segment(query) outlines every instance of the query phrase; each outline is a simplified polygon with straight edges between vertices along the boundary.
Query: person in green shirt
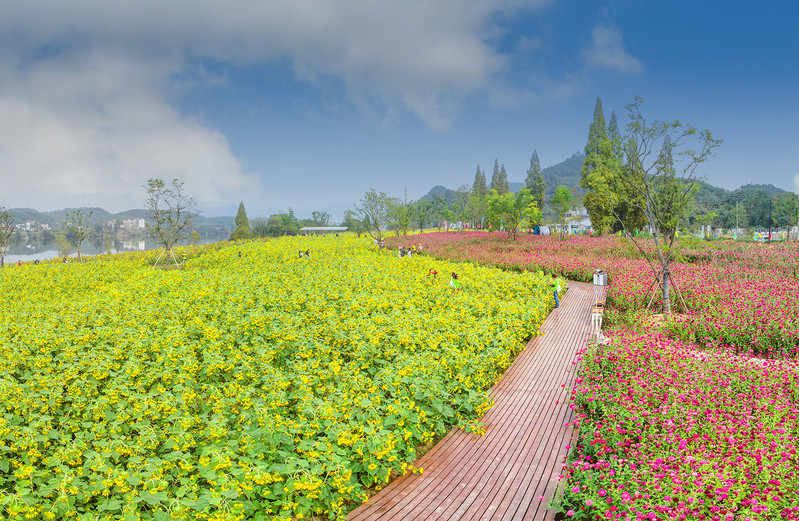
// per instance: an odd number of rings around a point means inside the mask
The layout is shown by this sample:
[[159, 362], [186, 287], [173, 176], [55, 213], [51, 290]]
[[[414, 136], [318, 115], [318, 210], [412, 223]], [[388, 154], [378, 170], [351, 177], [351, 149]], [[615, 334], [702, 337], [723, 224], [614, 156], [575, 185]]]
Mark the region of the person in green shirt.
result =
[[555, 308], [559, 308], [559, 293], [561, 289], [560, 283], [555, 274], [553, 274], [552, 279], [551, 286], [553, 291], [555, 304]]

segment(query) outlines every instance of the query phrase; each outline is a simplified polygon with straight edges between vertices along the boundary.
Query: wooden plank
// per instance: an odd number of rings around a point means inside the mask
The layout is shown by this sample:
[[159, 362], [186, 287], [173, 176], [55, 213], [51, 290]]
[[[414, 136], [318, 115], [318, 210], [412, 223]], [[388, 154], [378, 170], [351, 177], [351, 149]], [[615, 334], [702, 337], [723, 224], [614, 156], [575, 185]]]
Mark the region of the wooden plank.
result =
[[486, 435], [478, 436], [454, 429], [415, 464], [425, 469], [423, 474], [408, 474], [397, 479], [348, 516], [351, 521], [370, 520], [388, 521], [425, 520], [554, 519], [554, 513], [545, 507], [556, 488], [566, 454], [566, 447], [574, 432], [568, 424], [574, 416], [569, 406], [577, 366], [573, 364], [578, 350], [585, 346], [591, 330], [590, 314], [594, 304], [592, 285], [570, 282], [568, 291], [561, 302], [561, 307], [551, 313], [542, 326], [543, 335], [532, 339], [491, 391], [495, 404], [481, 420], [485, 425]]

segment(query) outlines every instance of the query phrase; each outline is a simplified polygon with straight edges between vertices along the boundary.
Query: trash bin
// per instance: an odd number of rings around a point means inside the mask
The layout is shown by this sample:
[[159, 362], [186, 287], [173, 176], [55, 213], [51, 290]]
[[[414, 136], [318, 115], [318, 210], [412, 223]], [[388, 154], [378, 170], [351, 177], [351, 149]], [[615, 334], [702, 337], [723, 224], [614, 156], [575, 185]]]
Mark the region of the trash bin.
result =
[[593, 284], [599, 286], [607, 286], [607, 274], [600, 269], [596, 269], [593, 278]]

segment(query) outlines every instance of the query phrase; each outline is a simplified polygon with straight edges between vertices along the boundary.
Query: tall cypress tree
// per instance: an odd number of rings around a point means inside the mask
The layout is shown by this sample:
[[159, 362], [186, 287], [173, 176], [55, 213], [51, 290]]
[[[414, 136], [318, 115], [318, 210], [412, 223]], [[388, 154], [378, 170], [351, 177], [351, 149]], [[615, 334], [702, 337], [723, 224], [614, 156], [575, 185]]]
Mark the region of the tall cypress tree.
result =
[[545, 196], [545, 191], [546, 185], [541, 168], [537, 150], [534, 150], [530, 163], [530, 167], [527, 172], [527, 176], [525, 180], [526, 187], [530, 189], [532, 197], [536, 202], [539, 209], [543, 208]]
[[499, 160], [495, 159], [491, 184], [490, 187], [491, 190], [497, 190], [497, 192], [500, 192], [500, 183], [501, 185], [500, 177], [500, 173], [498, 161]]
[[602, 159], [602, 143], [607, 137], [607, 133], [601, 98], [598, 97], [596, 103], [592, 122], [589, 128], [588, 140], [585, 149], [585, 158], [581, 173], [581, 185], [583, 188], [590, 189], [590, 185], [589, 176], [599, 165]]
[[472, 191], [473, 195], [486, 195], [488, 192], [485, 176], [478, 164]]
[[230, 240], [236, 240], [246, 239], [251, 236], [250, 232], [249, 223], [243, 202], [240, 203], [235, 220], [236, 229], [231, 233]]
[[506, 171], [503, 163], [500, 170], [500, 183], [501, 191], [498, 192], [501, 194], [505, 194], [509, 192], [509, 184]]
[[592, 122], [589, 128], [588, 139], [585, 148], [585, 158], [581, 172], [581, 186], [588, 190], [583, 200], [584, 205], [588, 211], [593, 228], [601, 233], [606, 233], [610, 232], [615, 221], [613, 214], [613, 198], [612, 190], [614, 171], [620, 164], [615, 159], [606, 129], [601, 99], [597, 98]]
[[622, 140], [618, 125], [617, 118], [614, 110], [608, 123], [607, 136], [610, 140], [612, 145], [613, 153], [617, 160], [621, 163], [623, 159]]

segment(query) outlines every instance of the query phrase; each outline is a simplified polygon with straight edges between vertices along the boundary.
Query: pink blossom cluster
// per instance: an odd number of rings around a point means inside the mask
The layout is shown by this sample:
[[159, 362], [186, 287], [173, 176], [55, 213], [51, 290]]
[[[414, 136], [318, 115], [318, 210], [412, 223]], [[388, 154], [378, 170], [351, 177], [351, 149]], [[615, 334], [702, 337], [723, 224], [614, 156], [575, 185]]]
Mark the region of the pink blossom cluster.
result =
[[[573, 393], [574, 423], [579, 426], [579, 439], [563, 472], [568, 485], [555, 504], [570, 519], [703, 519], [715, 521], [738, 519], [799, 519], [799, 363], [796, 358], [799, 341], [799, 247], [795, 244], [768, 245], [694, 242], [677, 250], [671, 272], [679, 292], [672, 287], [672, 304], [678, 316], [664, 328], [652, 326], [620, 327], [607, 333], [611, 343], [581, 352], [581, 372]], [[423, 253], [517, 270], [541, 270], [558, 273], [576, 280], [589, 281], [596, 267], [609, 272], [612, 282], [607, 301], [611, 311], [641, 313], [652, 294], [653, 272], [641, 253], [620, 239], [581, 237], [560, 241], [553, 237], [521, 236], [515, 244], [499, 233], [449, 233], [405, 237], [396, 244], [423, 244]], [[689, 310], [679, 308], [679, 295], [684, 297]], [[644, 249], [652, 253], [652, 243], [642, 243]], [[656, 291], [654, 305], [661, 305]]]

